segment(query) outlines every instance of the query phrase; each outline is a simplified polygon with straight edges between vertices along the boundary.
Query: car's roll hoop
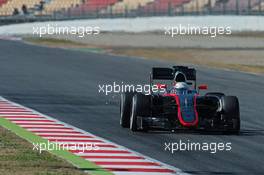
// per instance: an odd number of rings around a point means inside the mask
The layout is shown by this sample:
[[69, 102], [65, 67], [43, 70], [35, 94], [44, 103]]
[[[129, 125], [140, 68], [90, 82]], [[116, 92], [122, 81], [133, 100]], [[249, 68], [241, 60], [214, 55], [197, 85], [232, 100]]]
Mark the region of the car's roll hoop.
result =
[[197, 85], [196, 84], [196, 70], [193, 68], [192, 68], [185, 66], [174, 66], [171, 68], [157, 67], [153, 67], [151, 72], [150, 75], [150, 83], [151, 87], [153, 84], [153, 80], [176, 80], [177, 78], [178, 77], [183, 75], [187, 84], [189, 84], [193, 85], [196, 90]]

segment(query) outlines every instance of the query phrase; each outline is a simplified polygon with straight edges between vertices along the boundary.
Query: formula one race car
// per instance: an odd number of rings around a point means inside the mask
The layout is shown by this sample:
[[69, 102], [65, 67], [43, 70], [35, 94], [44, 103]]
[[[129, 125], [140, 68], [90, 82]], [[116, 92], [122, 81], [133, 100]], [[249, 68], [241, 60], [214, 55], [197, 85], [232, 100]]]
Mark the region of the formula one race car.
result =
[[[203, 97], [199, 92], [207, 89], [207, 85], [201, 85], [196, 89], [196, 71], [195, 69], [183, 66], [175, 66], [172, 68], [152, 68], [152, 71], [150, 75], [150, 87], [157, 86], [158, 91], [156, 93], [152, 90], [150, 94], [141, 93], [128, 91], [121, 94], [120, 109], [120, 123], [122, 127], [129, 128], [133, 131], [164, 130], [188, 129], [212, 131], [221, 131], [228, 133], [238, 134], [240, 130], [240, 121], [239, 102], [237, 97], [233, 96], [227, 96], [220, 92], [214, 92], [206, 93]], [[158, 83], [154, 85], [154, 80], [163, 81], [163, 84]]]

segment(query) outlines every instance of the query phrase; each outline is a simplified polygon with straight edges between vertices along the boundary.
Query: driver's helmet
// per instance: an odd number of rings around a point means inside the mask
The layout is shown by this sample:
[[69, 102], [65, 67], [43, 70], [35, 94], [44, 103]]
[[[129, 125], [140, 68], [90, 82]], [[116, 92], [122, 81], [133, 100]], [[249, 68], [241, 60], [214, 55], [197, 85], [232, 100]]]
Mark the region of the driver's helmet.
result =
[[179, 82], [175, 84], [174, 87], [175, 89], [180, 90], [188, 90], [189, 88], [188, 84], [184, 82]]
[[187, 83], [183, 82], [179, 82], [174, 85], [172, 91], [171, 89], [171, 93], [180, 94], [187, 94], [189, 90], [189, 87]]

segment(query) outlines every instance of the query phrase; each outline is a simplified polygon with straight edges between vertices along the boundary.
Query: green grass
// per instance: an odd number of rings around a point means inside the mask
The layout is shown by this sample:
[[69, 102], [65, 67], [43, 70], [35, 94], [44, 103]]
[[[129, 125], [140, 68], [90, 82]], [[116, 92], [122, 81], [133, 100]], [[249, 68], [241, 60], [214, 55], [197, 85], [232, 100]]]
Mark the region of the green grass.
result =
[[81, 175], [88, 174], [79, 170], [75, 167], [69, 163], [64, 160], [57, 157], [47, 152], [40, 154], [37, 152], [32, 150], [32, 145], [28, 142], [14, 134], [10, 131], [0, 126], [0, 174], [7, 175], [36, 175], [40, 174], [45, 175], [51, 174], [52, 175], [68, 175], [72, 174]]
[[[0, 118], [0, 126], [1, 126], [7, 129], [1, 128], [0, 147], [0, 174], [19, 174], [23, 175], [23, 172], [30, 175], [38, 173], [54, 173], [59, 175], [64, 174], [82, 174], [84, 173], [71, 166], [74, 165], [80, 169], [89, 170], [90, 175], [111, 175], [113, 174], [92, 163], [80, 157], [75, 155], [68, 151], [64, 150], [52, 150], [48, 152], [44, 152], [40, 154], [39, 152], [33, 150], [33, 145], [28, 143], [48, 143], [48, 140], [42, 138], [18, 126], [3, 118]], [[6, 129], [11, 131], [17, 135], [17, 136], [11, 134]], [[24, 141], [27, 140], [28, 142]]]

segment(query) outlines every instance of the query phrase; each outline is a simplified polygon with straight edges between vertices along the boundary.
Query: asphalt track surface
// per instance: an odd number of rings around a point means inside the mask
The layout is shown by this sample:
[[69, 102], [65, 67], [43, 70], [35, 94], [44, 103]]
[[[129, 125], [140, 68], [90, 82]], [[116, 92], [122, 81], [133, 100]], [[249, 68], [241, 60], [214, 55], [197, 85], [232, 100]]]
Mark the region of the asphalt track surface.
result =
[[[242, 130], [240, 136], [225, 135], [210, 133], [166, 133], [161, 132], [153, 133], [132, 133], [127, 129], [122, 129], [119, 125], [119, 117], [118, 94], [106, 96], [98, 92], [98, 84], [112, 84], [114, 81], [140, 84], [148, 83], [149, 70], [153, 66], [169, 66], [171, 63], [105, 55], [34, 46], [12, 41], [6, 41], [0, 40], [0, 92], [3, 97], [31, 108], [70, 124], [149, 156], [193, 174], [226, 174], [230, 175], [247, 174], [263, 174], [264, 170], [264, 99], [264, 76], [204, 68], [198, 68], [198, 83], [208, 83], [210, 91], [222, 91], [239, 97], [241, 110]], [[201, 151], [180, 151], [172, 154], [164, 150], [164, 142], [180, 142], [178, 140], [202, 143], [218, 142], [232, 142], [232, 150], [213, 153]]]

